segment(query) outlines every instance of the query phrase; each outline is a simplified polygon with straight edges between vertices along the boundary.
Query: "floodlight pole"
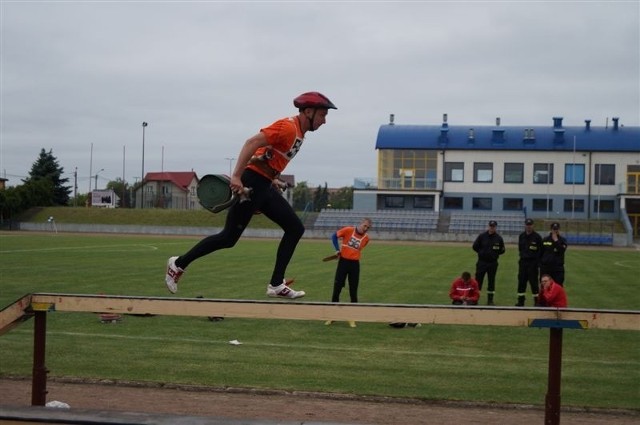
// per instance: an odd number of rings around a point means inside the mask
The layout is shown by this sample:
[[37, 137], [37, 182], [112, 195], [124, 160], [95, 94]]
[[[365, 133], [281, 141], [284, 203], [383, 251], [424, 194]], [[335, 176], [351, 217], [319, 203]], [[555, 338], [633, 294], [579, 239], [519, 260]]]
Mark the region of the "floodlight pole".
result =
[[144, 208], [144, 165], [145, 145], [145, 129], [148, 125], [148, 123], [143, 121], [142, 126], [142, 163], [141, 184], [141, 209]]
[[224, 158], [229, 161], [229, 177], [231, 177], [232, 173], [232, 169], [233, 161], [237, 158], [232, 158], [226, 157], [228, 158]]

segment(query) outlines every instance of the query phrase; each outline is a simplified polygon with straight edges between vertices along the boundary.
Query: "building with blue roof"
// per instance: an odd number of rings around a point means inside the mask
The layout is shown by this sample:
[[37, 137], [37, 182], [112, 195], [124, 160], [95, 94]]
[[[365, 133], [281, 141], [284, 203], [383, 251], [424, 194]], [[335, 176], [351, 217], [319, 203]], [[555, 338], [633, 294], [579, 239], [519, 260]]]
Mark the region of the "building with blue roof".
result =
[[624, 126], [616, 116], [599, 128], [586, 119], [583, 126], [563, 126], [563, 117], [553, 117], [548, 126], [503, 126], [498, 117], [493, 125], [450, 125], [446, 113], [439, 125], [396, 125], [392, 114], [388, 124], [380, 126], [375, 145], [378, 155], [377, 184], [356, 184], [354, 188], [354, 211], [415, 210], [439, 214], [458, 213], [496, 215], [513, 213], [532, 218], [559, 219], [619, 220], [628, 217], [637, 237], [640, 227], [640, 127]]

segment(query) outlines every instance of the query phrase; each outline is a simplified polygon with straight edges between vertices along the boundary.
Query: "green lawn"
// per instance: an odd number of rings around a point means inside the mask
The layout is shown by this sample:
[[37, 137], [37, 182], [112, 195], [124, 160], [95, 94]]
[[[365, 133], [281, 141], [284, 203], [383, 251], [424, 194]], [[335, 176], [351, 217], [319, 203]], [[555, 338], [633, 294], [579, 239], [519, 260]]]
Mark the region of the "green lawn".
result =
[[[79, 377], [205, 385], [317, 391], [428, 399], [537, 404], [543, 405], [546, 391], [549, 332], [545, 329], [469, 326], [426, 325], [415, 329], [393, 329], [381, 323], [359, 323], [355, 330], [340, 322], [326, 327], [322, 322], [236, 319], [212, 322], [204, 318], [159, 316], [151, 317], [125, 316], [119, 325], [103, 325], [93, 313], [53, 313], [48, 314], [47, 366], [52, 377]], [[170, 297], [163, 282], [166, 258], [187, 251], [199, 238], [186, 237], [43, 234], [0, 232], [0, 253], [3, 265], [0, 277], [0, 306], [5, 306], [30, 292], [48, 292]], [[381, 303], [450, 304], [447, 295], [450, 281], [464, 270], [473, 271], [475, 256], [468, 244], [384, 243], [373, 240], [363, 254], [360, 302]], [[640, 409], [640, 340], [636, 331], [565, 330], [563, 352], [562, 403], [567, 406]], [[590, 249], [571, 247], [567, 253], [567, 292], [571, 308], [639, 310], [640, 297], [634, 286], [640, 271], [640, 252], [630, 249]], [[179, 297], [196, 297], [263, 300], [278, 241], [242, 239], [234, 249], [222, 251], [194, 262], [181, 281]], [[330, 241], [302, 240], [287, 274], [297, 280], [296, 286], [308, 292], [305, 301], [329, 301], [335, 263], [321, 263], [320, 258], [332, 252]], [[33, 320], [0, 337], [0, 376], [31, 376]], [[511, 306], [516, 302], [517, 249], [509, 245], [499, 267], [496, 304]], [[239, 347], [227, 343], [234, 338], [242, 342]]]

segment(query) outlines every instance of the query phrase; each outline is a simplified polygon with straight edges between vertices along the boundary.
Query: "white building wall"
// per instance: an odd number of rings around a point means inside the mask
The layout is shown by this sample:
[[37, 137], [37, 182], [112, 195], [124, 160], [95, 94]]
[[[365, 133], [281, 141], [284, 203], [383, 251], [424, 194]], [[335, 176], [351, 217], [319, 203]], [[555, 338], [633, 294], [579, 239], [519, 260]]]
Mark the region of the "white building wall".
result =
[[[445, 194], [459, 193], [480, 194], [488, 193], [533, 195], [551, 193], [557, 195], [592, 195], [598, 193], [602, 196], [614, 196], [620, 193], [621, 185], [626, 182], [627, 164], [633, 164], [640, 163], [640, 154], [597, 152], [593, 153], [573, 152], [471, 151], [446, 151], [445, 162], [464, 162], [464, 182], [445, 182]], [[594, 181], [596, 164], [615, 164], [615, 185], [599, 185]], [[554, 170], [553, 183], [548, 185], [543, 183], [533, 183], [534, 167], [536, 163], [552, 163]], [[524, 183], [504, 183], [504, 163], [524, 163]], [[565, 184], [565, 164], [585, 164], [585, 184]], [[474, 164], [478, 162], [493, 162], [493, 181], [489, 183], [474, 183]]]

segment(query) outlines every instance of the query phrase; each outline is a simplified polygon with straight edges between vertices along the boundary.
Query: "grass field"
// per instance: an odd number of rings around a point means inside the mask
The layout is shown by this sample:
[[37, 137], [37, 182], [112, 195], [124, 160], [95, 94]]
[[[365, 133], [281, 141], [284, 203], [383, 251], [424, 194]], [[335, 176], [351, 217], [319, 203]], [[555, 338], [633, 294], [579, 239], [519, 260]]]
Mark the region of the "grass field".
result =
[[[342, 322], [326, 327], [322, 322], [236, 319], [210, 323], [206, 318], [125, 316], [119, 325], [103, 325], [93, 313], [51, 313], [48, 317], [47, 366], [52, 377], [78, 377], [204, 385], [317, 391], [404, 397], [543, 405], [547, 382], [548, 330], [523, 328], [429, 325], [420, 328], [394, 329], [379, 323], [361, 323], [354, 330]], [[170, 296], [162, 283], [166, 258], [187, 251], [199, 238], [180, 237], [0, 233], [0, 251], [3, 266], [0, 276], [0, 304], [1, 308], [30, 292], [48, 292], [145, 296]], [[564, 331], [562, 397], [563, 406], [640, 409], [640, 340], [637, 331], [569, 330]], [[447, 295], [450, 281], [464, 270], [473, 271], [475, 257], [467, 244], [384, 243], [373, 241], [363, 254], [360, 301], [380, 303], [450, 304]], [[639, 310], [640, 296], [636, 287], [640, 269], [640, 252], [630, 249], [591, 249], [570, 247], [567, 253], [567, 290], [570, 307], [601, 309]], [[194, 262], [182, 280], [178, 297], [196, 297], [263, 300], [277, 245], [275, 240], [241, 240], [234, 249], [222, 251]], [[298, 287], [307, 291], [306, 301], [330, 300], [335, 263], [321, 263], [320, 258], [332, 252], [330, 241], [302, 240], [287, 274], [296, 278]], [[32, 321], [0, 337], [0, 376], [30, 376], [32, 364]], [[516, 300], [517, 249], [509, 245], [499, 267], [496, 304], [512, 306]], [[227, 343], [235, 338], [244, 344], [237, 347]]]

